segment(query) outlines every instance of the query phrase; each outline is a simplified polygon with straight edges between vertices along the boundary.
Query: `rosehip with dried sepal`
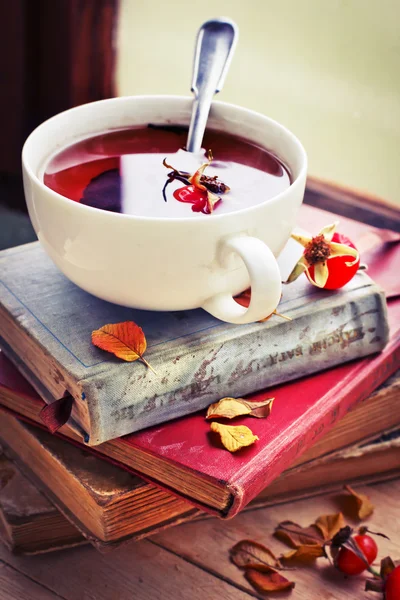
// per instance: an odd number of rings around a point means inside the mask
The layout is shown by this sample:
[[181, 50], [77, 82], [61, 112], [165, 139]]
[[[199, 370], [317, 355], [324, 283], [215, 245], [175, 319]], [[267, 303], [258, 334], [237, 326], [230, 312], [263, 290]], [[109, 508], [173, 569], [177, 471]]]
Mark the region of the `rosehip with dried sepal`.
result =
[[353, 535], [352, 527], [346, 526], [339, 530], [337, 534], [330, 540], [330, 552], [335, 566], [344, 574], [350, 576], [358, 575], [367, 570], [375, 575], [376, 574], [371, 565], [377, 557], [378, 549], [376, 542], [368, 533], [372, 533], [384, 537], [388, 537], [383, 534], [369, 531], [365, 526], [359, 528], [357, 535]]
[[167, 180], [162, 190], [164, 201], [167, 201], [166, 190], [167, 186], [176, 179], [187, 185], [176, 190], [173, 195], [178, 201], [183, 202], [191, 203], [193, 212], [201, 212], [205, 214], [211, 214], [216, 206], [221, 200], [220, 196], [230, 191], [230, 189], [226, 184], [219, 180], [218, 176], [210, 176], [204, 175], [204, 171], [211, 163], [213, 159], [211, 150], [207, 151], [207, 161], [200, 166], [192, 176], [187, 172], [177, 170], [166, 162], [166, 159], [163, 160], [163, 165], [172, 171], [167, 176]]
[[340, 549], [335, 562], [337, 568], [343, 573], [350, 576], [359, 575], [369, 567], [377, 557], [378, 549], [376, 542], [371, 536], [365, 534], [363, 535], [356, 535], [351, 538], [361, 552], [364, 558], [357, 554], [348, 546], [342, 546]]
[[305, 248], [302, 256], [295, 266], [288, 278], [287, 283], [294, 281], [304, 272], [311, 283], [318, 287], [326, 289], [337, 289], [342, 287], [352, 279], [359, 268], [360, 262], [359, 252], [349, 238], [335, 231], [338, 224], [337, 222], [323, 228], [316, 237], [292, 233], [291, 237]]

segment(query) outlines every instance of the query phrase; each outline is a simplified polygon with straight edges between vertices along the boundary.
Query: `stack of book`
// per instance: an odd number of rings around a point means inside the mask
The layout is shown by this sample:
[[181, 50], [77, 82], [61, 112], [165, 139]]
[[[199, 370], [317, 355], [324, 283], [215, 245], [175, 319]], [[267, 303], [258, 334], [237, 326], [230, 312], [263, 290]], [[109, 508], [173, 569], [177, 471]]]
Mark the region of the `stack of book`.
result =
[[[375, 481], [397, 476], [400, 472], [400, 296], [396, 266], [400, 258], [400, 236], [340, 217], [341, 229], [361, 247], [362, 261], [368, 263], [368, 275], [361, 270], [343, 290], [330, 292], [313, 288], [304, 277], [286, 287], [279, 309], [290, 321], [274, 316], [266, 322], [243, 326], [224, 325], [201, 311], [159, 314], [122, 308], [99, 300], [76, 288], [57, 271], [36, 242], [0, 253], [0, 405], [0, 474], [0, 534], [6, 545], [18, 552], [35, 553], [90, 542], [102, 551], [144, 537], [169, 526], [211, 514], [228, 519], [242, 510], [321, 493], [341, 486], [345, 481]], [[255, 401], [274, 396], [273, 413], [266, 419], [252, 419], [251, 426], [259, 441], [235, 454], [228, 453], [210, 431], [209, 422], [205, 420], [205, 408], [223, 396], [244, 396]], [[148, 342], [147, 359], [157, 371], [155, 375], [139, 363], [122, 363], [91, 345], [89, 333], [107, 323], [134, 320], [144, 329]], [[314, 233], [336, 218], [330, 214], [304, 205], [300, 225]], [[240, 418], [234, 424], [249, 424], [249, 419]]]

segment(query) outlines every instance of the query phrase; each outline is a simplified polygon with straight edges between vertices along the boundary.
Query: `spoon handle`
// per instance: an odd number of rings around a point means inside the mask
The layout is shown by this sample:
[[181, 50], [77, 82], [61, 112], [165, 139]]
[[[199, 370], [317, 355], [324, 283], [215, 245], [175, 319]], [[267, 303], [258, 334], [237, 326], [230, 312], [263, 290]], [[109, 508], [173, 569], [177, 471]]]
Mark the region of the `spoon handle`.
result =
[[191, 90], [194, 94], [194, 99], [186, 149], [190, 152], [196, 152], [200, 151], [213, 96], [222, 89], [238, 38], [238, 29], [236, 24], [228, 19], [220, 18], [207, 21], [202, 25], [197, 34]]

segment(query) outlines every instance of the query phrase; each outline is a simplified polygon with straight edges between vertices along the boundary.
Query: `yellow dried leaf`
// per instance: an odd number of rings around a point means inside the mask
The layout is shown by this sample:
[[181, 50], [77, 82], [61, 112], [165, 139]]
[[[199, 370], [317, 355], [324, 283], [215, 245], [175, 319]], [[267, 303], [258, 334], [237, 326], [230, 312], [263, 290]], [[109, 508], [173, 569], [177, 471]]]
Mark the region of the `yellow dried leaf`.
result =
[[358, 493], [348, 485], [343, 486], [347, 492], [348, 491], [354, 499], [356, 504], [357, 511], [357, 515], [360, 520], [363, 520], [371, 516], [374, 511], [374, 506], [371, 502], [367, 495]]
[[247, 415], [259, 418], [265, 418], [270, 415], [274, 398], [268, 398], [262, 401], [256, 402], [247, 401], [240, 398], [238, 399], [227, 397], [209, 406], [206, 416], [206, 419], [220, 418], [226, 418], [231, 419], [240, 416]]
[[254, 435], [248, 427], [244, 426], [232, 426], [224, 425], [214, 422], [211, 425], [211, 430], [220, 435], [221, 441], [226, 449], [231, 452], [236, 452], [242, 448], [252, 444], [259, 439], [258, 436]]
[[320, 557], [325, 556], [325, 553], [322, 545], [318, 544], [314, 544], [310, 545], [299, 545], [296, 549], [289, 551], [281, 556], [280, 558], [286, 562], [292, 561], [295, 562], [309, 562], [314, 560]]
[[217, 402], [210, 405], [207, 410], [206, 419], [219, 418], [226, 418], [230, 419], [235, 417], [249, 414], [251, 411], [251, 409], [239, 399], [231, 398], [227, 397], [222, 399]]
[[335, 513], [337, 514], [326, 515], [322, 515], [315, 520], [315, 525], [321, 532], [323, 536], [325, 541], [329, 540], [341, 529], [346, 525], [344, 518], [342, 513]]

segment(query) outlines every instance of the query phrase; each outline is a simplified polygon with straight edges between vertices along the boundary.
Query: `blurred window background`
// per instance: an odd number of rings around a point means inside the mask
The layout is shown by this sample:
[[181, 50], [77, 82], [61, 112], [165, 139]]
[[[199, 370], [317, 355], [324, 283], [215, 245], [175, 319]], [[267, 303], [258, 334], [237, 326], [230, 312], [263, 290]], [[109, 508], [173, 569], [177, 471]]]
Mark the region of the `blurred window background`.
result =
[[309, 155], [309, 173], [314, 176], [357, 188], [400, 205], [400, 2], [395, 0], [204, 0], [195, 3], [179, 0], [164, 2], [157, 0], [121, 0], [116, 77], [118, 95], [145, 94], [189, 94], [194, 40], [198, 27], [209, 18], [223, 15], [231, 18], [239, 25], [239, 41], [224, 88], [217, 99], [242, 105], [263, 113], [283, 123], [301, 139]]

